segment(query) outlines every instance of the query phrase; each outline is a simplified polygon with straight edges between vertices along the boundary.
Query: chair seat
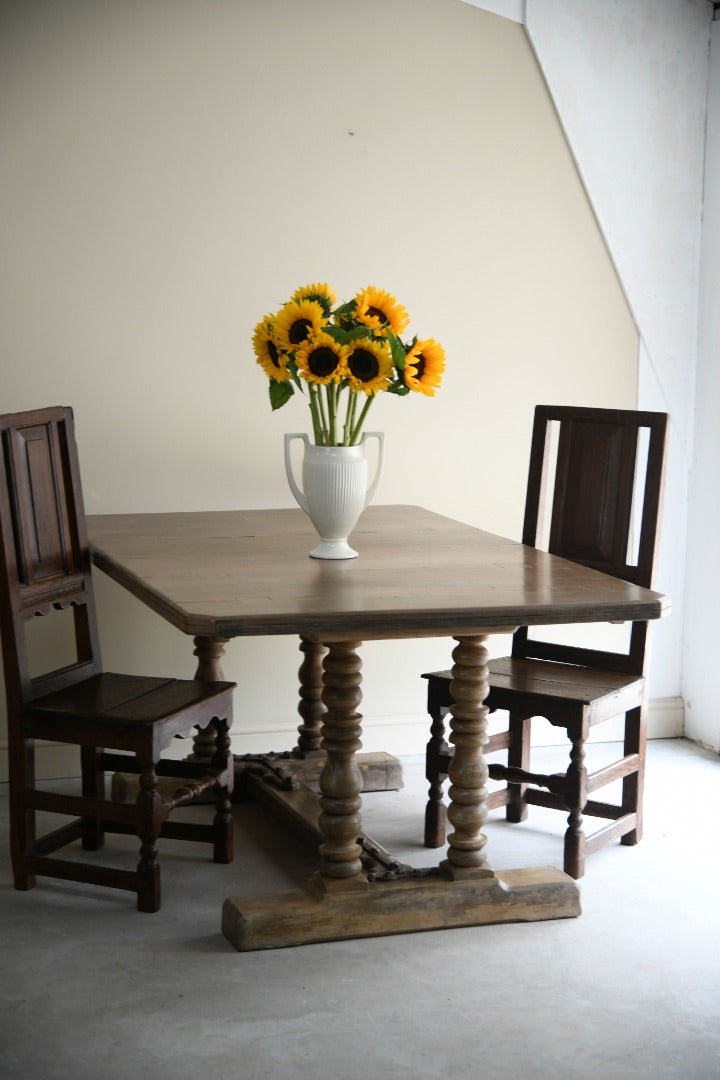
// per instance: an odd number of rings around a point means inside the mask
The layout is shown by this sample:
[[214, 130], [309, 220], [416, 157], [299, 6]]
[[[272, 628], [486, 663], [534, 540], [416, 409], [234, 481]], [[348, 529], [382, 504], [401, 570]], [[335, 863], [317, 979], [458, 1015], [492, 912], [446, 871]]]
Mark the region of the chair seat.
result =
[[[554, 712], [563, 708], [563, 724], [567, 708], [576, 707], [579, 712], [586, 709], [590, 712], [590, 724], [595, 723], [641, 703], [644, 684], [644, 677], [543, 660], [506, 657], [492, 660], [487, 664], [490, 687], [486, 702], [491, 710], [517, 708], [521, 699], [530, 715], [544, 715], [552, 723]], [[429, 673], [425, 677], [433, 681], [448, 681], [448, 701], [451, 671]]]
[[507, 657], [491, 661], [489, 665], [489, 674], [492, 692], [496, 695], [506, 690], [515, 694], [526, 694], [538, 698], [559, 699], [588, 705], [642, 683], [642, 677], [615, 672], [585, 668], [577, 665], [538, 660]]
[[174, 735], [178, 716], [183, 715], [183, 734], [189, 734], [196, 725], [206, 726], [215, 717], [217, 699], [231, 694], [235, 684], [230, 682], [205, 683], [199, 680], [184, 680], [127, 675], [110, 672], [104, 672], [31, 701], [23, 708], [23, 722], [27, 731], [37, 737], [63, 739], [69, 720], [73, 725], [67, 741], [81, 741], [85, 728], [88, 744], [94, 744], [100, 728], [105, 746], [118, 749], [130, 748], [144, 732], [159, 728], [159, 742], [165, 737], [164, 728], [169, 725]]
[[[611, 694], [615, 694], [644, 680], [639, 676], [586, 668], [576, 665], [538, 660], [506, 657], [499, 659], [491, 660], [488, 665], [490, 688], [493, 695], [504, 690], [517, 694], [528, 694], [553, 700], [560, 697], [567, 701], [589, 704]], [[424, 674], [424, 678], [451, 681], [451, 669]]]

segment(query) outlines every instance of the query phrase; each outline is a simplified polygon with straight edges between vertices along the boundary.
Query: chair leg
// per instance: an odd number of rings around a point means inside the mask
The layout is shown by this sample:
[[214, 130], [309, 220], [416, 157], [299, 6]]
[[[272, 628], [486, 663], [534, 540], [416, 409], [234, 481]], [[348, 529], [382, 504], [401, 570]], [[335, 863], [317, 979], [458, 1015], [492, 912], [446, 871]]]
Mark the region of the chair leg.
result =
[[[508, 728], [510, 736], [507, 763], [509, 768], [518, 768], [528, 772], [530, 767], [530, 752], [531, 720], [510, 710]], [[518, 823], [527, 819], [528, 809], [524, 797], [526, 785], [515, 783], [507, 783], [508, 801], [506, 807], [506, 821], [513, 823]]]
[[230, 797], [233, 779], [233, 760], [230, 751], [231, 742], [228, 732], [228, 722], [217, 720], [215, 724], [216, 728], [215, 753], [213, 759], [213, 767], [219, 770], [226, 779], [220, 782], [216, 790], [216, 812], [213, 823], [214, 829], [213, 862], [227, 864], [233, 861], [233, 826], [232, 809]]
[[150, 913], [159, 911], [161, 904], [160, 871], [157, 842], [162, 824], [162, 816], [160, 812], [162, 801], [157, 789], [157, 776], [154, 762], [139, 760], [139, 788], [136, 804], [138, 812], [138, 835], [141, 840], [140, 859], [137, 869], [137, 910]]
[[[81, 746], [82, 795], [85, 797], [102, 801], [105, 799], [105, 778], [102, 766], [103, 749], [90, 746]], [[104, 841], [104, 833], [103, 824], [100, 819], [87, 817], [82, 819], [82, 846], [84, 850], [95, 851], [103, 847]]]
[[637, 824], [635, 829], [621, 837], [621, 844], [632, 847], [642, 839], [643, 819], [643, 795], [646, 748], [647, 708], [645, 702], [643, 705], [627, 713], [625, 719], [625, 733], [624, 754], [638, 754], [640, 759], [638, 771], [624, 778], [622, 788], [622, 804], [624, 812], [635, 813], [637, 817]]
[[25, 891], [31, 889], [36, 885], [36, 875], [27, 871], [27, 855], [34, 847], [36, 839], [36, 822], [35, 811], [25, 807], [24, 792], [35, 787], [35, 745], [32, 739], [14, 739], [10, 736], [10, 838], [14, 888]]
[[445, 707], [434, 707], [430, 711], [432, 721], [429, 741], [426, 748], [426, 778], [430, 785], [425, 814], [424, 845], [429, 848], [439, 848], [445, 843], [447, 822], [447, 809], [443, 799], [443, 785], [447, 778], [447, 764], [451, 748], [445, 740], [445, 728], [444, 719], [448, 711]]
[[564, 843], [564, 872], [574, 879], [580, 879], [585, 873], [585, 836], [582, 826], [583, 818], [582, 814], [587, 800], [587, 771], [584, 764], [585, 758], [585, 744], [587, 732], [583, 731], [571, 739], [570, 765], [566, 773], [567, 787], [567, 806], [570, 812]]

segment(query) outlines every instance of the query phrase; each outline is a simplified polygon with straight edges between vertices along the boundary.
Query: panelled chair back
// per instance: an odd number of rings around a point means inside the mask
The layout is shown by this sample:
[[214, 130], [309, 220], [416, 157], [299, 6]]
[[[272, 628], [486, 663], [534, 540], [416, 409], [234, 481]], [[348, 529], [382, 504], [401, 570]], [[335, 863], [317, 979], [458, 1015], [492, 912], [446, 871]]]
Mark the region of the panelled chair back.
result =
[[[586, 857], [613, 838], [632, 846], [641, 838], [647, 700], [645, 679], [648, 623], [632, 623], [627, 651], [617, 652], [541, 640], [522, 626], [513, 635], [511, 657], [489, 661], [489, 711], [508, 710], [508, 729], [490, 737], [484, 752], [507, 751], [507, 764], [490, 764], [490, 777], [507, 784], [487, 797], [489, 809], [505, 805], [507, 821], [517, 822], [526, 819], [528, 803], [558, 809], [569, 815], [564, 848], [564, 871], [575, 878], [583, 876]], [[667, 435], [667, 417], [665, 413], [540, 406], [535, 411], [522, 542], [644, 587], [650, 587], [657, 544]], [[449, 671], [428, 673], [428, 710], [433, 721], [425, 760], [430, 787], [425, 826], [425, 844], [430, 847], [440, 846], [445, 840], [445, 811], [442, 792], [453, 750], [445, 741], [444, 719], [452, 703]], [[570, 764], [565, 774], [547, 775], [530, 772], [530, 720], [542, 715], [554, 726], [564, 728], [571, 743]], [[621, 759], [591, 774], [585, 767], [585, 743], [592, 725], [624, 714], [624, 750]], [[618, 804], [588, 799], [597, 789], [621, 778], [622, 796]], [[605, 818], [609, 823], [586, 838], [583, 830], [583, 816]], [[555, 473], [551, 492], [547, 479], [554, 461]]]
[[[226, 863], [232, 859], [232, 823], [230, 801], [233, 773], [228, 728], [232, 718], [232, 684], [113, 674], [102, 669], [72, 409], [56, 407], [0, 416], [0, 623], [7, 700], [12, 864], [16, 889], [31, 889], [39, 875], [135, 891], [138, 910], [152, 912], [160, 908], [160, 878], [157, 843], [160, 836], [212, 843], [215, 862]], [[37, 739], [80, 746], [82, 795], [70, 795], [35, 785], [35, 743]], [[27, 639], [28, 621], [58, 609], [70, 609], [63, 620], [73, 639], [67, 652], [70, 662], [55, 670], [33, 673]], [[95, 851], [103, 845], [105, 832], [136, 834], [140, 841], [140, 862], [134, 871], [99, 865], [92, 857], [56, 857], [54, 853], [79, 839], [84, 850]], [[211, 763], [163, 760], [160, 753], [176, 737], [211, 724], [218, 731]], [[170, 811], [211, 789], [217, 794], [214, 823], [168, 822]], [[105, 770], [139, 773], [138, 797], [134, 805], [105, 800]], [[69, 816], [72, 821], [38, 837], [37, 818], [40, 811]], [[158, 792], [157, 775], [180, 777], [177, 790], [169, 797]]]

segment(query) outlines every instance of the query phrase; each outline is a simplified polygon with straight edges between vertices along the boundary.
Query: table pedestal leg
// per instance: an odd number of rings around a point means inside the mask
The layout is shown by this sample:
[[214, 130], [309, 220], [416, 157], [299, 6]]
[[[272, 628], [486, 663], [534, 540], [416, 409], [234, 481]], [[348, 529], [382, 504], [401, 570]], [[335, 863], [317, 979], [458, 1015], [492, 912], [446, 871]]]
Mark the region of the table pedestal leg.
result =
[[322, 663], [326, 648], [321, 644], [301, 637], [300, 648], [304, 658], [298, 671], [300, 701], [298, 705], [298, 712], [303, 720], [298, 729], [297, 756], [301, 757], [320, 750], [322, 738], [322, 726], [326, 708], [322, 701]]
[[[223, 681], [224, 677], [221, 662], [228, 639], [223, 637], [197, 636], [194, 640], [194, 654], [198, 659], [198, 663], [194, 678], [203, 681]], [[216, 730], [214, 724], [210, 724], [206, 727], [198, 730], [197, 734], [193, 737], [193, 752], [189, 756], [189, 760], [210, 761], [215, 751]]]
[[324, 659], [323, 700], [326, 710], [322, 746], [326, 753], [326, 760], [320, 776], [320, 807], [319, 828], [325, 839], [320, 846], [320, 873], [331, 881], [358, 877], [362, 869], [358, 839], [361, 832], [361, 806], [362, 776], [355, 757], [356, 751], [360, 749], [361, 718], [356, 709], [361, 701], [361, 662], [356, 650], [359, 642], [332, 644]]
[[454, 827], [447, 859], [439, 868], [402, 873], [370, 881], [362, 871], [360, 837], [360, 779], [355, 754], [360, 745], [359, 685], [360, 662], [356, 654], [356, 642], [331, 643], [324, 664], [323, 701], [327, 709], [322, 735], [328, 757], [320, 779], [320, 867], [301, 891], [253, 897], [230, 897], [223, 904], [222, 932], [239, 951], [284, 947], [323, 941], [511, 921], [531, 921], [580, 915], [579, 892], [575, 882], [556, 868], [544, 867], [492, 873], [484, 856], [485, 786], [487, 772], [482, 753], [486, 714], [482, 702], [487, 690], [483, 637], [458, 638], [453, 673], [453, 695], [457, 693], [452, 728], [458, 762], [452, 774], [450, 820]]
[[469, 877], [480, 878], [494, 876], [486, 861], [484, 850], [487, 837], [481, 832], [487, 817], [486, 807], [488, 771], [481, 748], [487, 740], [487, 707], [483, 704], [488, 692], [487, 651], [484, 646], [485, 635], [475, 637], [459, 639], [453, 654], [454, 663], [451, 674], [451, 693], [454, 703], [451, 708], [450, 741], [456, 747], [447, 772], [450, 782], [447, 816], [454, 829], [448, 837], [447, 861], [440, 865], [453, 878]]
[[[301, 781], [312, 786], [316, 786], [325, 761], [325, 751], [321, 748], [323, 724], [327, 707], [322, 702], [323, 676], [323, 659], [327, 651], [326, 646], [301, 636], [299, 646], [304, 658], [298, 670], [299, 684], [299, 698], [298, 709], [302, 722], [298, 728], [298, 742], [291, 755], [292, 760], [285, 763], [285, 767]], [[373, 752], [360, 755], [357, 760], [362, 776], [362, 791], [376, 791], [397, 790], [403, 787], [402, 768], [398, 759], [385, 752]]]

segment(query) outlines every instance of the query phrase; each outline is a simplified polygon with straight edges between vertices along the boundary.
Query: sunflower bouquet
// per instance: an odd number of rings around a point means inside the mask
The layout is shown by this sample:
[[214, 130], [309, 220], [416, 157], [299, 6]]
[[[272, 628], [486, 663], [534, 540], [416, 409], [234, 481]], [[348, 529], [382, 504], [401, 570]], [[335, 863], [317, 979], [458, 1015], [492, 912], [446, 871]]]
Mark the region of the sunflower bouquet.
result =
[[315, 443], [320, 446], [356, 445], [372, 402], [380, 391], [402, 396], [414, 391], [433, 397], [445, 367], [445, 351], [434, 339], [402, 341], [401, 336], [410, 321], [406, 310], [388, 292], [369, 286], [348, 302], [337, 306], [336, 294], [328, 284], [316, 284], [300, 287], [277, 313], [265, 316], [254, 330], [253, 346], [257, 361], [269, 377], [269, 395], [273, 411], [284, 406], [297, 391], [308, 396]]

